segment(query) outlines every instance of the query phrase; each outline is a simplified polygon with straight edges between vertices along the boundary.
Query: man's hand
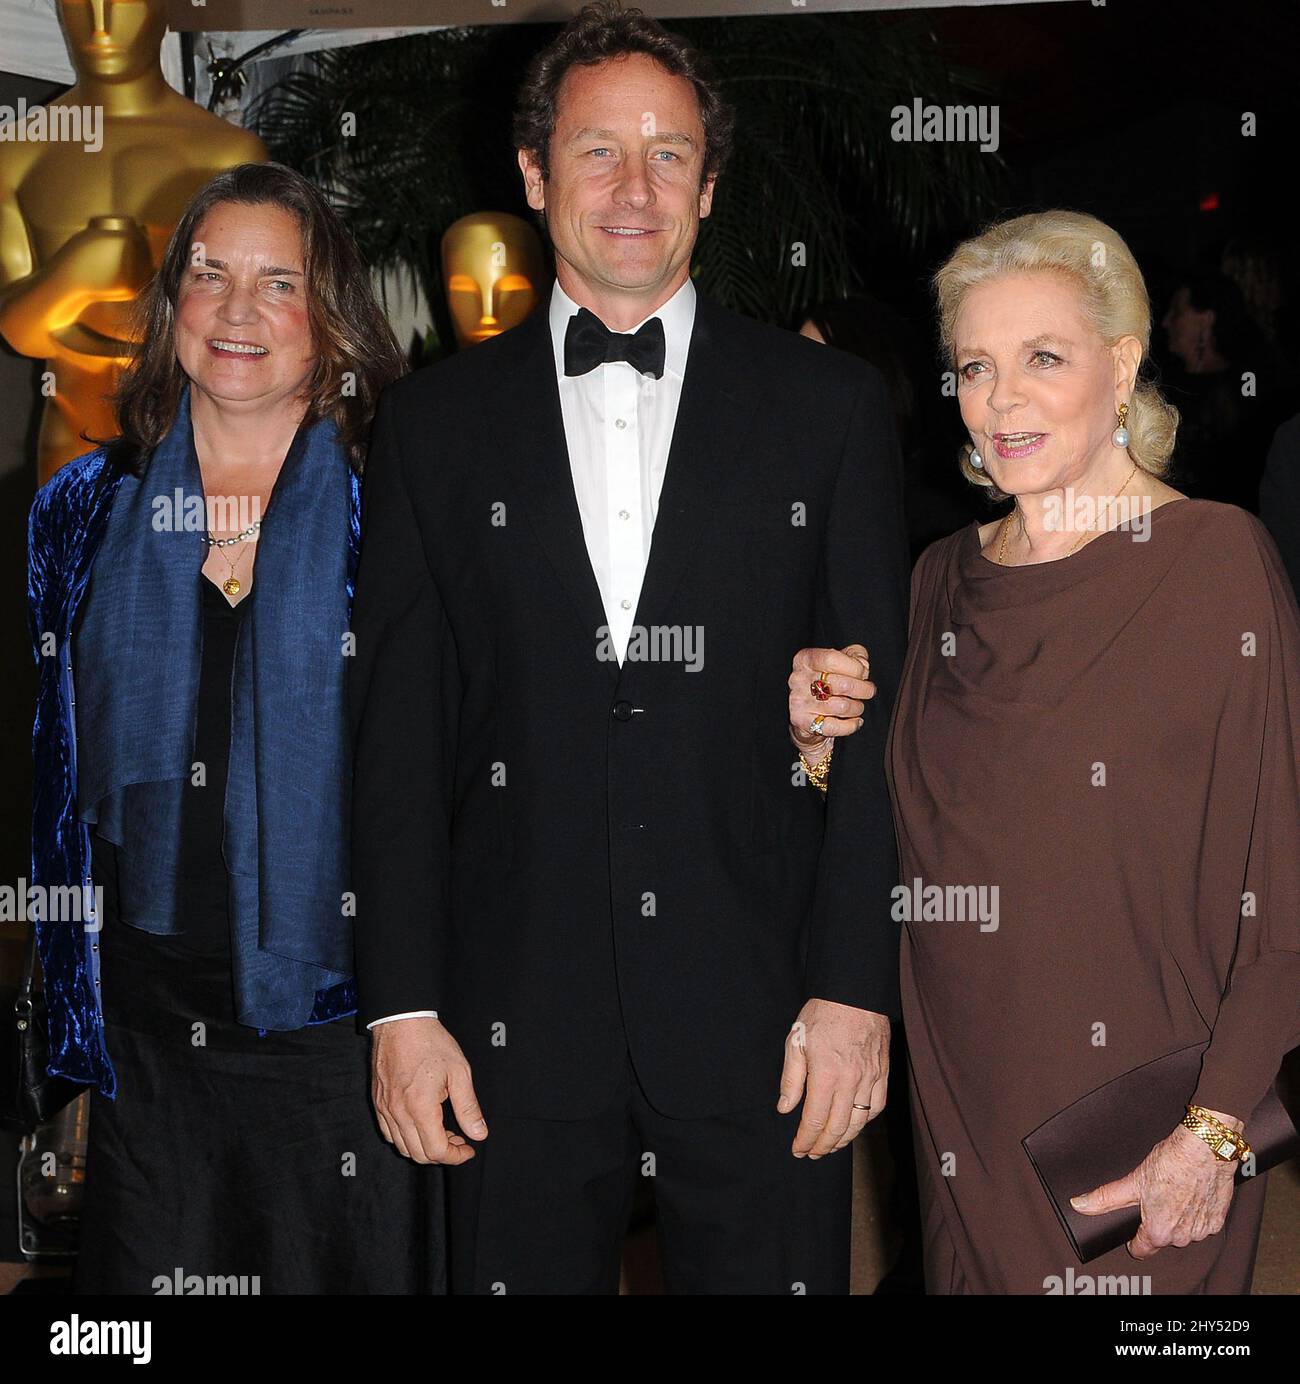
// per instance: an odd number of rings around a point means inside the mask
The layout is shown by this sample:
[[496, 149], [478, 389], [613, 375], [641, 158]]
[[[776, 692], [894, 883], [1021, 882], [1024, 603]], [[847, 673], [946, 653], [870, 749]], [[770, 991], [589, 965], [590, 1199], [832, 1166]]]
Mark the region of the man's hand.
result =
[[372, 1096], [382, 1135], [405, 1156], [419, 1163], [461, 1164], [474, 1157], [474, 1150], [460, 1134], [448, 1132], [443, 1121], [443, 1102], [449, 1099], [459, 1128], [473, 1140], [486, 1139], [488, 1131], [473, 1086], [469, 1064], [454, 1038], [437, 1018], [395, 1019], [372, 1028]]
[[[1129, 1175], [1072, 1198], [1070, 1203], [1082, 1214], [1095, 1215], [1130, 1206], [1140, 1206], [1141, 1225], [1127, 1247], [1135, 1259], [1148, 1259], [1167, 1246], [1184, 1247], [1219, 1232], [1223, 1226], [1232, 1200], [1237, 1162], [1222, 1160], [1194, 1133], [1179, 1124]], [[1238, 1117], [1210, 1112], [1239, 1134], [1244, 1126]]]
[[787, 1038], [777, 1111], [790, 1113], [804, 1096], [802, 1117], [792, 1145], [792, 1154], [816, 1159], [846, 1147], [885, 1106], [889, 1059], [890, 1022], [886, 1016], [814, 997], [804, 1005]]

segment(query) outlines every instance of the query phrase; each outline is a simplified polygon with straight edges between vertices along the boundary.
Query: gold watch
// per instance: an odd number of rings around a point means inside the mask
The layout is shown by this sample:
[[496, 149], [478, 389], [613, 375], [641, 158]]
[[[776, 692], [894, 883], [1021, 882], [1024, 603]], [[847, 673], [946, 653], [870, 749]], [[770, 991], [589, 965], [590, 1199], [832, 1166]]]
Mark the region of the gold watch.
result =
[[1202, 1107], [1189, 1104], [1181, 1124], [1208, 1145], [1217, 1158], [1227, 1162], [1244, 1159], [1251, 1153], [1251, 1147], [1244, 1138]]

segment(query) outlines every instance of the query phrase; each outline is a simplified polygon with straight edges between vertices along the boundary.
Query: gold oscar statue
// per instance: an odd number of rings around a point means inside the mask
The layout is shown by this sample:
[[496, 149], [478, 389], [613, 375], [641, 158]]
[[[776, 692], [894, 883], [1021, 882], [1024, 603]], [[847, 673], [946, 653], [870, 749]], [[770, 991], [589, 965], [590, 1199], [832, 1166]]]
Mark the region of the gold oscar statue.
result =
[[458, 345], [463, 348], [487, 339], [523, 321], [539, 303], [545, 279], [544, 258], [540, 240], [532, 225], [515, 215], [483, 212], [468, 215], [454, 222], [445, 232], [441, 244], [444, 281]]
[[190, 198], [218, 172], [243, 162], [265, 162], [268, 153], [258, 137], [204, 111], [166, 84], [158, 56], [166, 25], [165, 0], [57, 0], [77, 82], [47, 106], [22, 110], [0, 138], [0, 334], [17, 353], [47, 361], [41, 388], [46, 400], [39, 437], [39, 477], [42, 483], [63, 463], [89, 449], [81, 434], [103, 439], [117, 432], [109, 399], [130, 348], [130, 303], [155, 270], [171, 233]]

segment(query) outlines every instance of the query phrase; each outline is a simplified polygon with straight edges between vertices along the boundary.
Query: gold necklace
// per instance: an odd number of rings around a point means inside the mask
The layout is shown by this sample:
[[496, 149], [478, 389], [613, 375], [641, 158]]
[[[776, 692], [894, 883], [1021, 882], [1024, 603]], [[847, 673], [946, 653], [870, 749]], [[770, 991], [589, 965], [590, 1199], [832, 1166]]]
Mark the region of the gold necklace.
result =
[[[997, 561], [1001, 565], [1005, 565], [1004, 560], [1011, 519], [1016, 512], [1013, 505], [1013, 510], [1008, 513], [1002, 524], [1002, 531]], [[1065, 556], [1072, 555], [1088, 537], [1097, 536], [1098, 530], [1085, 530]], [[1111, 503], [1115, 503], [1124, 492], [1136, 473], [1137, 467], [1135, 463], [1129, 475], [1117, 493], [1112, 499]]]
[[[237, 596], [243, 587], [235, 573], [235, 567], [242, 556], [243, 548], [247, 541], [257, 535], [260, 529], [261, 519], [254, 521], [250, 526], [238, 534], [226, 539], [217, 539], [208, 531], [207, 540], [210, 548], [214, 547], [219, 550], [230, 569], [230, 575], [222, 584], [222, 590], [230, 597]], [[233, 545], [241, 545], [240, 553], [233, 563], [225, 555], [225, 548]]]
[[233, 563], [226, 554], [223, 547], [217, 548], [230, 569], [230, 575], [222, 584], [222, 590], [231, 598], [237, 596], [242, 589], [242, 584], [235, 574], [235, 569], [244, 552], [244, 546], [241, 545], [239, 554]]

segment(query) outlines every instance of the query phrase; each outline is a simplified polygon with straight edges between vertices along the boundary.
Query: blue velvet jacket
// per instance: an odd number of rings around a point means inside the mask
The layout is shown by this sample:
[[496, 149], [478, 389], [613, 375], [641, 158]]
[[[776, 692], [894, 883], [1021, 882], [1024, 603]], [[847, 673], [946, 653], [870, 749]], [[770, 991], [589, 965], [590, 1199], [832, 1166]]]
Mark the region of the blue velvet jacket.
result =
[[[108, 465], [102, 447], [65, 464], [37, 493], [29, 516], [28, 621], [40, 674], [33, 740], [34, 767], [31, 884], [48, 887], [92, 884], [90, 829], [78, 819], [76, 727], [71, 635], [122, 473]], [[79, 921], [36, 923], [49, 1021], [49, 1071], [115, 1095], [116, 1081], [104, 1040], [98, 936]], [[328, 1022], [356, 1011], [355, 981], [349, 981], [318, 991], [310, 1023]], [[347, 594], [351, 603], [360, 538], [360, 481], [351, 473]]]

